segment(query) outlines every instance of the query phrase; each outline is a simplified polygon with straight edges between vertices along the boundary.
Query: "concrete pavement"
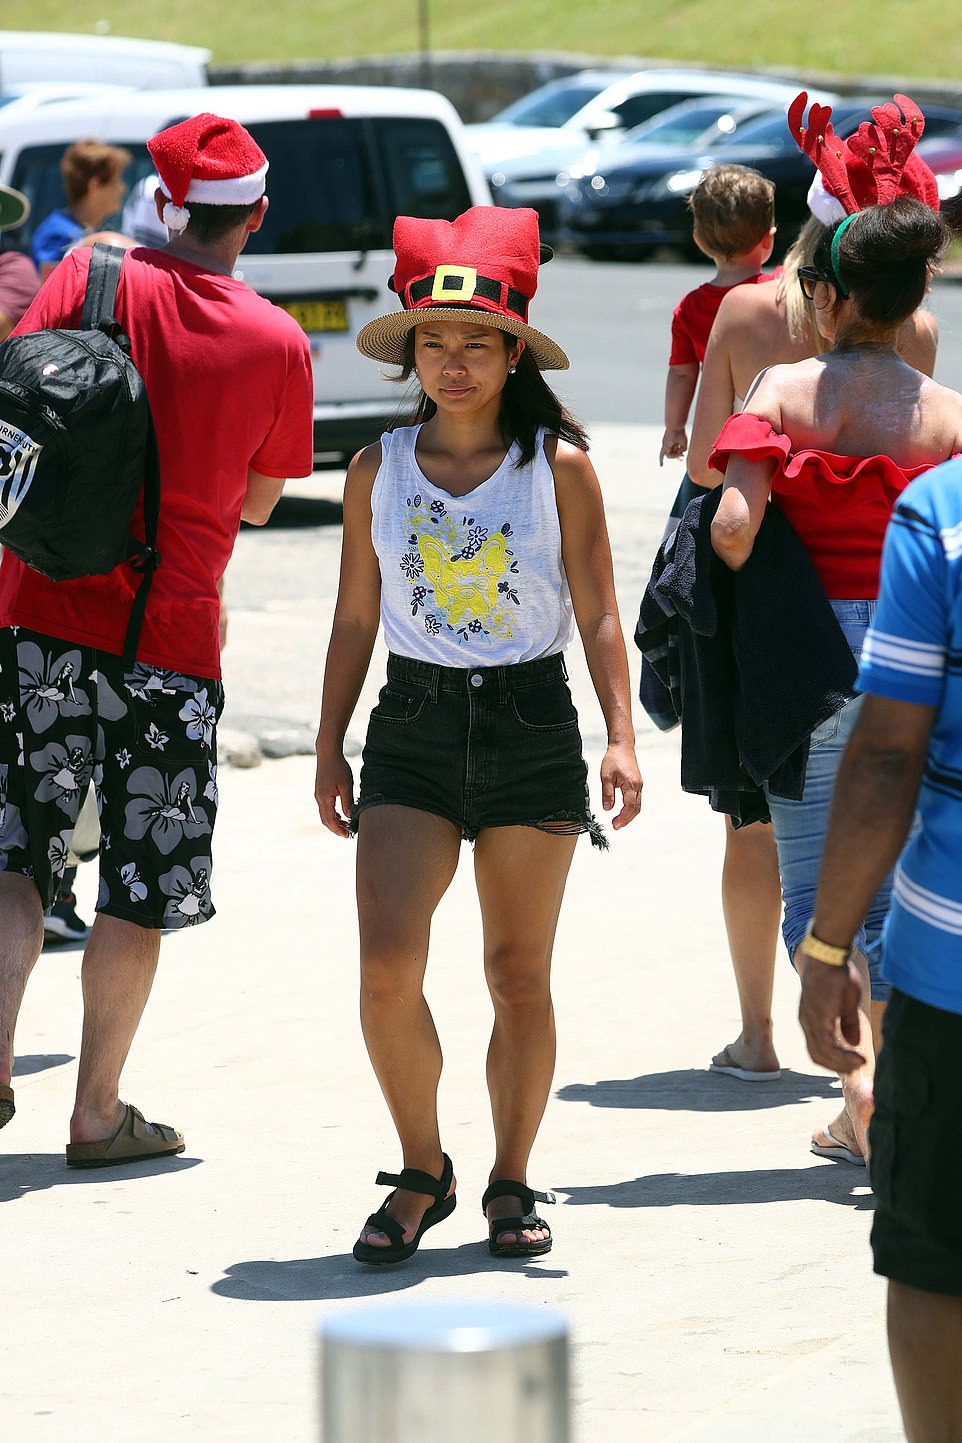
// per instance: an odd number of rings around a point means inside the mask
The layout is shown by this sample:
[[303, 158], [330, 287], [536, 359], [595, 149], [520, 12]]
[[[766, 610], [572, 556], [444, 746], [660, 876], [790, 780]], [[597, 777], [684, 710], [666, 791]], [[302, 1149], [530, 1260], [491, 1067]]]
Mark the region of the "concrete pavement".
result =
[[[17, 1116], [0, 1135], [6, 1337], [0, 1367], [0, 1436], [8, 1443], [299, 1442], [318, 1438], [315, 1325], [331, 1313], [396, 1297], [501, 1301], [560, 1309], [573, 1336], [575, 1435], [579, 1443], [891, 1443], [902, 1437], [884, 1342], [884, 1285], [870, 1273], [871, 1197], [863, 1171], [811, 1157], [807, 1137], [838, 1106], [835, 1082], [808, 1062], [795, 1018], [797, 982], [783, 959], [775, 991], [781, 1082], [752, 1086], [705, 1072], [711, 1054], [737, 1033], [737, 1011], [717, 896], [723, 827], [704, 802], [679, 793], [677, 743], [639, 719], [639, 752], [647, 784], [642, 815], [601, 857], [583, 842], [575, 859], [555, 954], [559, 1049], [555, 1088], [530, 1172], [532, 1186], [556, 1190], [554, 1252], [526, 1267], [489, 1258], [479, 1203], [492, 1148], [482, 1066], [491, 1014], [479, 967], [479, 925], [468, 851], [434, 925], [428, 988], [445, 1051], [443, 1134], [458, 1173], [460, 1206], [408, 1263], [383, 1274], [360, 1269], [349, 1256], [360, 1222], [382, 1197], [373, 1174], [400, 1165], [390, 1125], [365, 1055], [357, 1021], [353, 849], [322, 832], [313, 809], [311, 759], [297, 755], [248, 770], [222, 767], [215, 881], [217, 920], [165, 940], [156, 988], [125, 1074], [124, 1096], [187, 1134], [181, 1159], [77, 1174], [62, 1164], [79, 1036], [79, 951], [45, 952], [30, 984], [17, 1036]], [[230, 722], [312, 724], [335, 579], [336, 532], [243, 535], [231, 573]], [[658, 471], [655, 428], [610, 428], [596, 436], [627, 629], [679, 471]], [[596, 776], [601, 723], [576, 644], [570, 668]], [[297, 678], [271, 690], [280, 658], [299, 657]], [[92, 911], [93, 869], [82, 868], [78, 886], [84, 915]]]

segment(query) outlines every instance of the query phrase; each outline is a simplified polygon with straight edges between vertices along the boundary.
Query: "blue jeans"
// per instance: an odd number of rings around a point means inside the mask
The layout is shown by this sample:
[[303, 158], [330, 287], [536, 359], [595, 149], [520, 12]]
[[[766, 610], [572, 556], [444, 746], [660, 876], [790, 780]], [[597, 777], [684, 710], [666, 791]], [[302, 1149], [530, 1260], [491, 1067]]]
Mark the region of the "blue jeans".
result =
[[[838, 766], [862, 705], [858, 696], [813, 731], [802, 799], [793, 801], [766, 793], [771, 813], [781, 875], [784, 904], [783, 937], [791, 959], [804, 936], [813, 913], [822, 852], [828, 825], [829, 810]], [[891, 988], [881, 977], [881, 933], [889, 907], [892, 884], [891, 872], [878, 889], [855, 939], [855, 945], [868, 959], [872, 1001], [886, 1001]], [[877, 603], [873, 600], [839, 600], [830, 602], [855, 657], [859, 658], [864, 635], [874, 617]]]

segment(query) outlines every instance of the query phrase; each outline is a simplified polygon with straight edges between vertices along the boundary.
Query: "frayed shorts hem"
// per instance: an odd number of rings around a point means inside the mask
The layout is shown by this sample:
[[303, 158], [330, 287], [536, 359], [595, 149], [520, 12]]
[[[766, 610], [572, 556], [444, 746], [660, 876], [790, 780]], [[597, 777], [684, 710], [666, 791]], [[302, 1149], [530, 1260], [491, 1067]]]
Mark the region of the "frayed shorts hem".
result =
[[523, 818], [499, 818], [487, 819], [478, 827], [470, 827], [460, 818], [429, 806], [420, 806], [407, 799], [380, 797], [367, 798], [355, 805], [348, 823], [349, 835], [357, 837], [360, 817], [363, 812], [380, 806], [397, 806], [426, 813], [450, 822], [460, 830], [462, 839], [474, 843], [482, 830], [515, 826], [528, 827], [552, 835], [577, 837], [587, 834], [594, 847], [604, 851], [609, 850], [609, 844], [601, 825], [593, 815], [564, 812], [534, 820]]

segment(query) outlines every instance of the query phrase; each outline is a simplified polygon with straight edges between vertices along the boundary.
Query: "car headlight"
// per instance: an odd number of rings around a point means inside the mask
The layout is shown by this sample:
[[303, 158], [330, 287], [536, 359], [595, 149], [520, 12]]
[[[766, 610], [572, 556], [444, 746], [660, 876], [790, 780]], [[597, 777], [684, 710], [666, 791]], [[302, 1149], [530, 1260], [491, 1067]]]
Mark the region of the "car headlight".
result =
[[678, 172], [666, 178], [665, 183], [667, 191], [673, 194], [689, 194], [694, 190], [703, 175], [703, 169], [692, 169]]

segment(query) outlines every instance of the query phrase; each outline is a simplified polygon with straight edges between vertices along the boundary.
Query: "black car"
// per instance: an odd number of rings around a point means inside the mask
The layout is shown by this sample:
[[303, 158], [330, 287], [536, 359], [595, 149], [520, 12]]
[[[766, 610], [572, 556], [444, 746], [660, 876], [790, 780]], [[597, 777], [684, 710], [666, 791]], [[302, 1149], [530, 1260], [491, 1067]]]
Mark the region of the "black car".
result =
[[[652, 152], [642, 147], [619, 146], [601, 155], [596, 171], [571, 180], [561, 196], [559, 238], [593, 259], [642, 259], [659, 246], [670, 246], [695, 255], [687, 200], [704, 170], [715, 163], [753, 165], [775, 184], [775, 221], [779, 229], [775, 252], [781, 254], [790, 244], [808, 216], [807, 195], [815, 169], [790, 136], [785, 113], [778, 109], [745, 124], [729, 139], [719, 139], [708, 153], [681, 147]], [[878, 100], [861, 98], [833, 107], [832, 126], [842, 137], [852, 134]], [[962, 123], [962, 112], [943, 106], [926, 107], [925, 139], [954, 133]]]

